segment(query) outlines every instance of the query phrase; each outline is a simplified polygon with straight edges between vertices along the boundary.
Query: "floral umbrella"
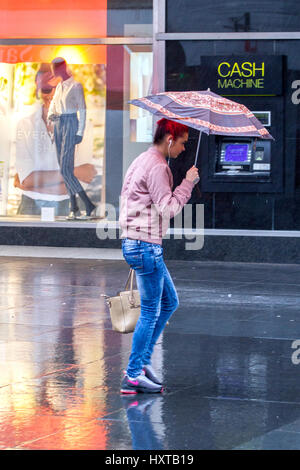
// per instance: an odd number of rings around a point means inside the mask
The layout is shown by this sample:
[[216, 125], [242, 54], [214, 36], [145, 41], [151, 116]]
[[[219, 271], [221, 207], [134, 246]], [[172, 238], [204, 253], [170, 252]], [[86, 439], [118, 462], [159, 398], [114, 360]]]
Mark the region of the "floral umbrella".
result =
[[208, 90], [204, 91], [165, 92], [129, 101], [132, 104], [147, 110], [160, 118], [163, 117], [186, 125], [200, 131], [195, 161], [196, 166], [202, 133], [230, 136], [237, 136], [256, 137], [264, 139], [274, 139], [249, 109], [245, 106], [223, 97]]

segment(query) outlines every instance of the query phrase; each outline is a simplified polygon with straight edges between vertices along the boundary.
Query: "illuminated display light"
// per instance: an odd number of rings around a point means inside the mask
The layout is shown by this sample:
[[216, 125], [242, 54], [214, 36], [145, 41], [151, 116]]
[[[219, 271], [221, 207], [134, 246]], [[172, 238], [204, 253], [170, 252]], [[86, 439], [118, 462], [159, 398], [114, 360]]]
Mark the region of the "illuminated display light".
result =
[[25, 46], [0, 46], [0, 62], [4, 63], [8, 63], [43, 62], [51, 62], [53, 58], [60, 56], [64, 57], [69, 64], [106, 64], [106, 45], [76, 46], [43, 46], [27, 45]]
[[107, 0], [68, 0], [63, 2], [56, 0], [46, 0], [39, 2], [32, 0], [24, 2], [20, 0], [1, 1], [0, 18], [1, 29], [0, 34], [0, 38], [83, 38], [106, 37], [107, 31]]

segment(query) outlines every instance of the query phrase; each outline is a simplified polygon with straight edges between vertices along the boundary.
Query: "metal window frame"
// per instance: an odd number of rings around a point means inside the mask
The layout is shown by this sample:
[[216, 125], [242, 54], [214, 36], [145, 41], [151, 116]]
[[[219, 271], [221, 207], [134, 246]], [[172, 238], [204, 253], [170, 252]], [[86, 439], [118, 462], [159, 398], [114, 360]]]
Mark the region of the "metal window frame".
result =
[[213, 40], [300, 40], [300, 31], [298, 32], [247, 32], [219, 33], [218, 32], [212, 33], [175, 33], [157, 32], [155, 38], [156, 41], [179, 40], [200, 40], [204, 41]]
[[165, 59], [166, 41], [164, 38], [163, 40], [159, 39], [160, 35], [164, 35], [166, 27], [166, 0], [153, 0], [153, 77], [152, 92], [156, 93], [165, 91], [165, 66], [166, 68]]
[[40, 38], [20, 38], [4, 39], [0, 39], [0, 46], [7, 45], [15, 46], [22, 45], [130, 45], [134, 44], [138, 45], [143, 44], [153, 44], [153, 37], [100, 37], [98, 38]]

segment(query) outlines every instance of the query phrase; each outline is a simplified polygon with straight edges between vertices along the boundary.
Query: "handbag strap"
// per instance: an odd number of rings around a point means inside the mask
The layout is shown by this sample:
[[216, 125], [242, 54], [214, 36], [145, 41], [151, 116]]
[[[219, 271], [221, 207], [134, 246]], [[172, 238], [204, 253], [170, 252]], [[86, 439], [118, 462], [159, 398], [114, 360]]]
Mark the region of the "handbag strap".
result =
[[129, 288], [130, 293], [129, 298], [128, 300], [132, 307], [136, 307], [135, 305], [135, 301], [133, 291], [133, 281], [135, 272], [134, 269], [130, 269], [128, 277], [126, 283], [125, 287], [125, 291], [128, 290], [129, 284], [130, 281], [130, 290]]
[[[125, 289], [126, 290], [130, 290], [132, 293], [133, 289], [133, 285], [134, 273], [135, 275], [134, 269], [130, 269], [128, 277], [126, 282]], [[129, 285], [130, 282], [130, 289], [128, 289]]]

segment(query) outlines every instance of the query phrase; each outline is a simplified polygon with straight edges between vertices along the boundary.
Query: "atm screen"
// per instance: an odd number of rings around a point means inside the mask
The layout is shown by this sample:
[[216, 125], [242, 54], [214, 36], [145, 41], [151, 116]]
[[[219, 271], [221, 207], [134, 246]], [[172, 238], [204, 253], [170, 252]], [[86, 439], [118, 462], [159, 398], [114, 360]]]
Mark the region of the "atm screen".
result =
[[248, 160], [248, 144], [226, 144], [225, 150], [224, 161], [227, 162], [247, 162]]

